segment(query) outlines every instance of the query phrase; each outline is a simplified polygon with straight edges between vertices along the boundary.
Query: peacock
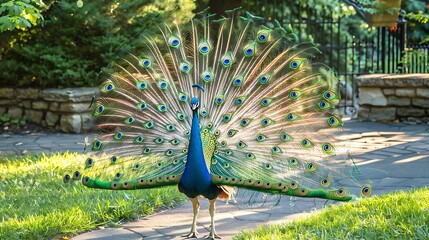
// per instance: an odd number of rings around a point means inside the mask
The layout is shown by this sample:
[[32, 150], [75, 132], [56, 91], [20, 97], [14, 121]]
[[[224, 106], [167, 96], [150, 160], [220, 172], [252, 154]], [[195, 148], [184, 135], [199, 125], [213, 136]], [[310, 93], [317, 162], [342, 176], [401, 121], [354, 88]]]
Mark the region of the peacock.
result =
[[236, 10], [227, 12], [227, 16], [217, 17], [204, 11], [185, 24], [164, 22], [158, 25], [157, 31], [145, 31], [135, 43], [133, 48], [109, 66], [108, 74], [97, 92], [93, 106], [93, 116], [96, 122], [87, 147], [88, 158], [80, 169], [64, 176], [63, 182], [81, 181], [85, 187], [114, 190], [135, 190], [177, 185], [179, 190], [189, 198], [193, 207], [193, 220], [190, 232], [186, 237], [197, 237], [196, 222], [199, 211], [199, 197], [208, 198], [211, 223], [209, 238], [217, 238], [214, 221], [216, 199], [230, 199], [238, 189], [245, 189], [256, 194], [260, 193], [348, 201], [361, 197], [371, 196], [371, 184], [359, 182], [361, 174], [343, 143], [339, 141], [335, 133], [342, 130], [343, 122], [341, 116], [335, 107], [340, 100], [335, 74], [327, 66], [312, 61], [319, 52], [312, 40], [299, 41], [292, 28], [283, 28], [277, 21], [268, 24], [261, 18], [248, 13], [238, 14]]

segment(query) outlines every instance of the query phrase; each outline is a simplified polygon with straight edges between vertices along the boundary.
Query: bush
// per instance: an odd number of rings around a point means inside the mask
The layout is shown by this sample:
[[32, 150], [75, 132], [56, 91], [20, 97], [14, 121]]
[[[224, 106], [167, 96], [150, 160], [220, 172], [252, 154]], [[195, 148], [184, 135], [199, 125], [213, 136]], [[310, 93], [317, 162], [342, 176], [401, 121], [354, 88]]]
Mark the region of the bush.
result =
[[[152, 0], [119, 1], [115, 0], [84, 1], [82, 8], [77, 7], [76, 0], [44, 1], [48, 8], [43, 13], [43, 25], [39, 25], [26, 29], [16, 29], [12, 31], [2, 33], [0, 40], [3, 44], [0, 47], [0, 85], [4, 86], [49, 87], [56, 87], [60, 88], [69, 87], [91, 86], [98, 85], [96, 79], [102, 68], [112, 62], [120, 50], [127, 50], [132, 46], [132, 42], [143, 31], [157, 28], [156, 24], [160, 22], [160, 17], [169, 22], [174, 18], [179, 23], [190, 19], [193, 15], [192, 10], [196, 7], [192, 0], [166, 0], [162, 1]], [[170, 13], [174, 10], [174, 14]]]

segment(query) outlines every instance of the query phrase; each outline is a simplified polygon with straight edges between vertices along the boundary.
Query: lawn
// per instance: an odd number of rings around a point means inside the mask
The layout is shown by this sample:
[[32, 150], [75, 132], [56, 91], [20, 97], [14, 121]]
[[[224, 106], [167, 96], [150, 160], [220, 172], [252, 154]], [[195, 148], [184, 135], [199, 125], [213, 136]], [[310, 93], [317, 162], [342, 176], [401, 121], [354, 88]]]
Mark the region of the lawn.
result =
[[369, 239], [429, 239], [429, 188], [423, 188], [411, 191], [402, 191], [381, 196], [377, 196], [357, 202], [353, 202], [329, 207], [304, 219], [297, 220], [288, 224], [284, 224], [267, 226], [263, 226], [254, 231], [245, 231], [235, 237], [236, 240], [247, 239], [257, 240], [260, 239]]
[[186, 200], [185, 196], [179, 193], [176, 187], [169, 187], [158, 189], [134, 191], [112, 191], [89, 189], [78, 183], [65, 185], [62, 180], [63, 174], [68, 170], [72, 169], [72, 164], [80, 164], [85, 160], [83, 155], [65, 153], [48, 156], [42, 154], [24, 157], [0, 157], [0, 239], [48, 239], [56, 237], [70, 236], [102, 226], [115, 226], [143, 215], [148, 215], [160, 209], [176, 206]]

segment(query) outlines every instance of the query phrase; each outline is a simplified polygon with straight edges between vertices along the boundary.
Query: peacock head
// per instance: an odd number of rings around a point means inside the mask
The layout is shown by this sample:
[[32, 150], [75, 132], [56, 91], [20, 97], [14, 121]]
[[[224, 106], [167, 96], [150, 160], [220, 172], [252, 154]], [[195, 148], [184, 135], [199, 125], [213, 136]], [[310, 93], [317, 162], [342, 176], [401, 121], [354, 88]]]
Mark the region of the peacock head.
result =
[[199, 105], [199, 99], [197, 97], [193, 97], [191, 100], [191, 107], [193, 111], [196, 111], [198, 109]]
[[[193, 111], [196, 111], [199, 107], [199, 99], [197, 97], [193, 97], [191, 100], [191, 107]], [[202, 92], [206, 92], [205, 91], [204, 87], [199, 84], [193, 84], [192, 86], [193, 88], [197, 88], [201, 90]]]

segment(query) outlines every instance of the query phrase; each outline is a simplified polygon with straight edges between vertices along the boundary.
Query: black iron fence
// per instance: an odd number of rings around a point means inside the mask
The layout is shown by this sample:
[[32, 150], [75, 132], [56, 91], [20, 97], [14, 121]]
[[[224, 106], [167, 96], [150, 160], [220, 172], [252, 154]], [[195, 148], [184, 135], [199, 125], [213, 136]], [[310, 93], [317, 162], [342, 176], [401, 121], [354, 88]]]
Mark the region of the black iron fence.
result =
[[353, 89], [353, 78], [357, 75], [372, 73], [429, 73], [429, 45], [421, 45], [409, 43], [406, 37], [407, 23], [402, 14], [399, 18], [396, 25], [392, 27], [369, 28], [365, 34], [356, 35], [362, 32], [355, 29], [366, 23], [357, 16], [342, 17], [339, 11], [332, 6], [311, 6], [291, 0], [282, 0], [258, 1], [242, 0], [243, 8], [257, 15], [263, 16], [269, 21], [276, 19], [284, 26], [292, 25], [301, 39], [306, 39], [311, 36], [318, 45], [322, 53], [316, 60], [324, 63], [333, 68], [340, 80], [340, 89], [343, 97], [342, 106], [351, 108], [355, 105]]

